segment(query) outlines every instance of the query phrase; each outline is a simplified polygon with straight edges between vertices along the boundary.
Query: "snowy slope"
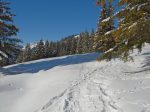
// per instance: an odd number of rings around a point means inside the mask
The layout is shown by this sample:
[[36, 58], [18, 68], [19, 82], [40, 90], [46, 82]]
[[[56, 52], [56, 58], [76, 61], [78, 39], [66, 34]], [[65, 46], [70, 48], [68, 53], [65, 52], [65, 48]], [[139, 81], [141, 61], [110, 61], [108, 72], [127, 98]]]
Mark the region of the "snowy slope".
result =
[[146, 45], [143, 51], [140, 55], [136, 51], [132, 54], [136, 60], [133, 62], [129, 62], [125, 63], [117, 59], [109, 62], [104, 61], [100, 62], [95, 61], [95, 58], [99, 55], [94, 53], [90, 54], [79, 55], [67, 56], [56, 58], [39, 60], [10, 66], [3, 68], [0, 72], [0, 108], [0, 112], [150, 112], [150, 53], [150, 45]]

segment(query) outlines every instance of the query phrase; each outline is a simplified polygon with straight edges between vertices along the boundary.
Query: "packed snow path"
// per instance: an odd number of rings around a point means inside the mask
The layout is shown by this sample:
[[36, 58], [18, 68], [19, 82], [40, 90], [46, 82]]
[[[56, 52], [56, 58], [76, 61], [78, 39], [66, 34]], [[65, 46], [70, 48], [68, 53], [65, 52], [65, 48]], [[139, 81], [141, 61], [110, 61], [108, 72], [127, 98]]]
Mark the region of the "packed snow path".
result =
[[[58, 96], [56, 96], [53, 98], [39, 111], [37, 112], [75, 112], [106, 112], [119, 110], [119, 108], [115, 105], [115, 101], [108, 95], [105, 89], [106, 85], [102, 83], [105, 79], [102, 76], [99, 82], [98, 79], [95, 79], [99, 73], [103, 68], [103, 67], [99, 69], [95, 69], [96, 67], [91, 63], [88, 64], [90, 65], [83, 65], [82, 67], [82, 71], [84, 71], [80, 73], [80, 79], [74, 81], [70, 87]], [[91, 69], [93, 68], [93, 70]], [[92, 65], [92, 68], [91, 67]]]
[[8, 74], [5, 76], [0, 76], [0, 112], [150, 112], [150, 53], [150, 46], [146, 45], [146, 46], [141, 54], [136, 53], [136, 52], [132, 54], [136, 60], [133, 62], [129, 62], [125, 63], [117, 59], [109, 62], [101, 61], [103, 62], [98, 62], [94, 60], [99, 54], [89, 54], [69, 56], [30, 62], [19, 65], [15, 65], [3, 68], [1, 75]]

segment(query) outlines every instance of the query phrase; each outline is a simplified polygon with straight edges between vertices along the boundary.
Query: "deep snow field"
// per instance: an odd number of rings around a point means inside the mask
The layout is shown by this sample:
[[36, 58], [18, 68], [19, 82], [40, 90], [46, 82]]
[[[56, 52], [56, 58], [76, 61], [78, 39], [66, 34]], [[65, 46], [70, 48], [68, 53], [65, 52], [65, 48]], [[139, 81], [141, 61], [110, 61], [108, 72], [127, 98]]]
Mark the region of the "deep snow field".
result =
[[55, 58], [45, 59], [23, 63], [5, 67], [0, 70], [0, 112], [150, 112], [150, 45], [146, 45], [143, 50], [139, 55], [135, 49], [134, 53], [131, 55], [134, 56], [134, 62], [124, 62], [117, 59], [107, 62], [106, 61], [98, 62], [94, 59], [100, 54], [93, 53], [89, 54], [66, 56]]

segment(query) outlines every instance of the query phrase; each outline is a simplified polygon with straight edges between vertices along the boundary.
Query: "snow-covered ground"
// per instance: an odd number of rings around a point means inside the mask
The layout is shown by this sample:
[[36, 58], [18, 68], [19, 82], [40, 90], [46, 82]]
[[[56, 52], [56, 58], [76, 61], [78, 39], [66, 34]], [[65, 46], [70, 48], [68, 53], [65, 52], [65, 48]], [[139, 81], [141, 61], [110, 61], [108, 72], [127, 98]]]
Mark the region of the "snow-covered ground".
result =
[[95, 59], [99, 54], [94, 53], [90, 54], [67, 56], [49, 59], [44, 59], [10, 66], [0, 69], [0, 112], [150, 112], [150, 49], [150, 45], [145, 45], [143, 52], [139, 54], [135, 52], [133, 54], [135, 61], [133, 62], [128, 62], [124, 63], [118, 59], [107, 62], [103, 61], [98, 63]]

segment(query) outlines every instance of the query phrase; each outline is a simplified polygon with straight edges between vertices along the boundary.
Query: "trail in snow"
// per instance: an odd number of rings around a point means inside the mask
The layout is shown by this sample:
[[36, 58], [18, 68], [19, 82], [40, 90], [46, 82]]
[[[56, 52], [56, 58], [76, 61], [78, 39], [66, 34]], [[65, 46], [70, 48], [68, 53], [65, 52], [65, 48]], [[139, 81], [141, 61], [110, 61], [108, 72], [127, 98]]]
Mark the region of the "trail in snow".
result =
[[[100, 65], [98, 62], [93, 63], [89, 63], [85, 65], [82, 67], [82, 71], [80, 75], [80, 79], [77, 80], [75, 84], [73, 81], [73, 84], [59, 96], [55, 99], [50, 100], [43, 108], [36, 112], [150, 112], [150, 100], [149, 96], [150, 90], [150, 86], [148, 86], [150, 83], [150, 78], [149, 53], [145, 54], [144, 52], [144, 55], [139, 56], [135, 56], [135, 62], [130, 62], [124, 63], [118, 60], [115, 60], [107, 63], [102, 61]], [[150, 51], [148, 47], [146, 51]], [[143, 84], [146, 83], [145, 85]]]
[[[149, 98], [150, 90], [150, 46], [146, 45], [143, 51], [140, 55], [135, 51], [132, 55], [136, 61], [124, 63], [118, 59], [107, 62], [104, 61], [100, 62], [94, 61], [99, 54], [91, 54], [68, 56], [43, 60], [41, 60], [20, 64], [9, 66], [2, 69], [0, 80], [0, 112], [150, 112], [150, 96]], [[32, 73], [31, 69], [34, 69], [34, 65], [36, 69]], [[18, 70], [26, 69], [23, 71], [18, 71]], [[12, 73], [14, 75], [9, 75]], [[4, 75], [7, 74], [7, 76]]]
[[[85, 65], [87, 66], [82, 67], [82, 71], [85, 71], [82, 73], [81, 71], [80, 78], [82, 79], [78, 79], [75, 84], [75, 82], [73, 82], [73, 85], [72, 85], [60, 95], [51, 99], [45, 106], [43, 106], [41, 110], [36, 112], [39, 112], [80, 112], [114, 112], [121, 111], [119, 107], [116, 104], [116, 103], [112, 97], [107, 93], [106, 89], [107, 85], [105, 84], [107, 81], [108, 80], [103, 77], [102, 76], [98, 82], [98, 79], [94, 79], [93, 77], [97, 77], [98, 74], [99, 76], [100, 71], [104, 71], [102, 70], [107, 68], [105, 67], [110, 66], [107, 64], [99, 68], [100, 69], [94, 69], [95, 67], [92, 63], [90, 64], [89, 62], [89, 66]], [[91, 69], [91, 65], [94, 66], [92, 71]], [[103, 72], [101, 73], [105, 74], [105, 72]], [[105, 83], [102, 82], [104, 81]]]

